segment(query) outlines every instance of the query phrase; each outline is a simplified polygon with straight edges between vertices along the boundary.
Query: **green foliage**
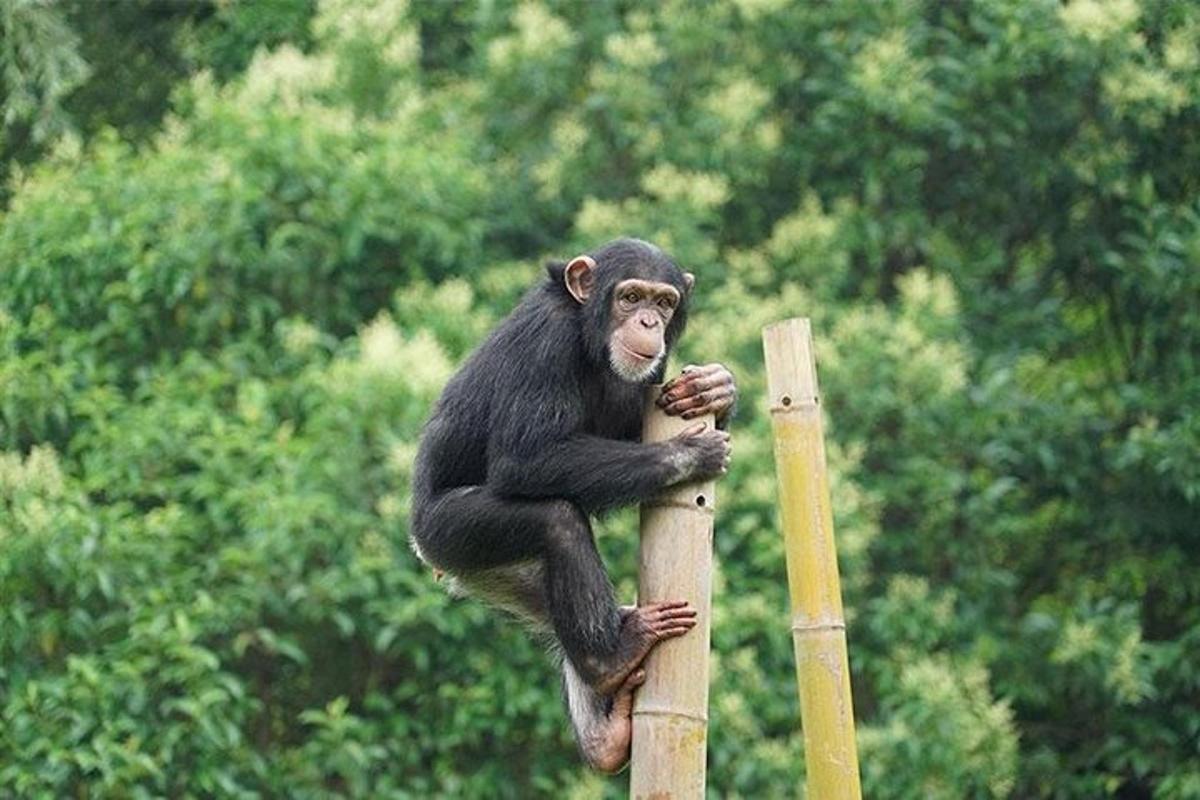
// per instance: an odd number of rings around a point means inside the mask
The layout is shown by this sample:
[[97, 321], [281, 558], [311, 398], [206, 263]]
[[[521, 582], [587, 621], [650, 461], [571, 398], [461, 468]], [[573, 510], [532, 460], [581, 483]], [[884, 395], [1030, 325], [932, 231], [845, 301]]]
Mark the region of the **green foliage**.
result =
[[225, 92], [200, 79], [189, 92], [190, 122], [176, 126], [140, 153], [109, 137], [95, 143], [82, 167], [74, 158], [47, 163], [24, 183], [0, 234], [0, 271], [7, 288], [5, 306], [20, 323], [39, 309], [50, 315], [53, 337], [84, 330], [95, 343], [95, 354], [124, 373], [188, 347], [210, 347], [240, 335], [261, 341], [281, 318], [299, 314], [324, 329], [343, 334], [385, 305], [396, 282], [423, 276], [438, 278], [479, 250], [482, 186], [460, 141], [415, 142], [410, 123], [368, 123], [302, 94], [310, 90], [291, 83], [302, 56], [289, 50], [259, 65], [257, 82]]
[[[450, 599], [405, 545], [410, 476], [420, 426], [445, 379], [553, 258], [617, 235], [640, 235], [668, 247], [698, 278], [697, 308], [675, 365], [721, 359], [735, 371], [742, 393], [733, 470], [719, 490], [709, 782], [714, 797], [793, 795], [804, 775], [759, 334], [765, 323], [810, 315], [818, 340], [865, 790], [871, 797], [1200, 797], [1200, 585], [1193, 529], [1200, 516], [1200, 170], [1200, 12], [1189, 4], [1146, 1], [793, 3], [765, 0], [647, 5], [600, 2], [405, 3], [398, 0], [189, 4], [126, 3], [104, 20], [85, 5], [1, 1], [5, 173], [16, 175], [0, 228], [0, 793], [6, 796], [617, 797], [625, 783], [584, 773], [575, 755], [546, 653], [515, 624], [475, 603]], [[625, 600], [634, 594], [635, 517], [625, 512], [602, 522], [600, 544]], [[44, 143], [18, 151], [13, 132], [54, 117]], [[35, 33], [74, 30], [42, 49]]]
[[[241, 73], [259, 47], [273, 47], [286, 41], [304, 47], [311, 43], [307, 27], [314, 10], [314, 0], [263, 0], [251, 3], [214, 0], [128, 0], [104, 4], [102, 14], [93, 0], [3, 0], [0, 4], [0, 35], [3, 75], [0, 79], [0, 181], [61, 145], [112, 126], [127, 140], [144, 141], [156, 132], [168, 107], [172, 87], [190, 74], [206, 68], [222, 81]], [[8, 188], [0, 185], [0, 207], [9, 201]]]
[[991, 699], [987, 671], [979, 664], [956, 665], [946, 659], [917, 657], [912, 663], [899, 662], [896, 684], [889, 693], [885, 707], [887, 722], [882, 726], [864, 729], [860, 738], [864, 793], [872, 797], [914, 798], [1008, 797], [1012, 792], [1016, 770], [1017, 740], [1008, 704]]
[[44, 142], [62, 132], [67, 126], [63, 105], [64, 98], [88, 76], [87, 66], [78, 53], [78, 39], [58, 11], [48, 4], [27, 0], [5, 0], [0, 6], [0, 46], [3, 50], [0, 73], [0, 104], [3, 108], [3, 116], [0, 120], [0, 145], [6, 150], [18, 148], [10, 144], [15, 132], [18, 139], [26, 135], [35, 144]]

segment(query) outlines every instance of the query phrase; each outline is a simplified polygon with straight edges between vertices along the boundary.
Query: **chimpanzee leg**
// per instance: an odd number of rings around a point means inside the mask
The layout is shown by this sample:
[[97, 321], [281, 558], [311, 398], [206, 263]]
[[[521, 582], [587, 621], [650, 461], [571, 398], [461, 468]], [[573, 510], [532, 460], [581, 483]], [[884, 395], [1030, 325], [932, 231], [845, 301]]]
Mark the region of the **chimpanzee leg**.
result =
[[585, 678], [592, 680], [609, 669], [618, 649], [621, 621], [612, 586], [594, 540], [589, 520], [576, 506], [566, 501], [547, 502], [546, 524], [543, 535], [546, 590], [550, 617], [563, 649]]
[[610, 773], [618, 771], [629, 759], [632, 728], [632, 710], [634, 693], [646, 678], [645, 668], [639, 667], [629, 674], [613, 695], [601, 696], [579, 676], [568, 659], [563, 664], [563, 688], [568, 711], [580, 750], [588, 764], [601, 772]]
[[583, 680], [605, 696], [614, 692], [659, 640], [683, 634], [695, 625], [695, 611], [684, 602], [655, 603], [636, 608], [622, 619], [613, 597], [613, 590], [594, 541], [588, 519], [574, 504], [564, 500], [530, 501], [498, 497], [486, 487], [465, 487], [445, 492], [420, 515], [419, 529], [414, 532], [420, 553], [431, 564], [461, 578], [469, 590], [489, 573], [540, 558], [544, 575], [545, 607], [557, 638]]
[[535, 558], [542, 561], [544, 608], [563, 648], [572, 660], [606, 661], [616, 652], [620, 628], [620, 618], [609, 579], [596, 548], [587, 517], [566, 500], [530, 501], [498, 497], [485, 487], [463, 487], [442, 494], [421, 518], [422, 525], [416, 536], [421, 555], [435, 566], [459, 577], [468, 589], [487, 597], [488, 591], [477, 591], [487, 585], [489, 576]]
[[517, 617], [536, 634], [553, 634], [545, 594], [544, 564], [541, 557], [488, 569], [458, 573], [450, 578], [449, 587], [452, 593], [469, 595], [510, 613]]
[[684, 634], [695, 625], [696, 611], [685, 601], [657, 602], [636, 607], [622, 615], [615, 604], [612, 587], [596, 547], [587, 516], [569, 502], [552, 500], [545, 538], [545, 562], [548, 605], [554, 629], [569, 659], [581, 678], [599, 694], [607, 697], [617, 691], [654, 646], [661, 640]]
[[542, 557], [543, 551], [542, 539], [546, 516], [543, 502], [517, 500], [497, 497], [485, 486], [465, 486], [443, 492], [430, 501], [415, 517], [413, 534], [419, 554], [425, 561], [442, 570], [455, 574], [484, 570]]

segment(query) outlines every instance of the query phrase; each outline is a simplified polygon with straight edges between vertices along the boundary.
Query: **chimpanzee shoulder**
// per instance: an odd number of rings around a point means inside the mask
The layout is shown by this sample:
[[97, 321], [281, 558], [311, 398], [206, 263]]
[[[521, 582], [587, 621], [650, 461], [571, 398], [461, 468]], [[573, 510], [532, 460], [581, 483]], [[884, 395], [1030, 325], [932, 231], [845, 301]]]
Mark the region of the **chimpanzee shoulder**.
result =
[[531, 289], [510, 315], [491, 332], [446, 385], [425, 428], [418, 457], [416, 488], [432, 492], [451, 487], [483, 483], [488, 470], [488, 444], [496, 430], [519, 424], [520, 416], [533, 407], [552, 407], [560, 409], [559, 414], [584, 420], [584, 354], [579, 332], [578, 312], [547, 280]]

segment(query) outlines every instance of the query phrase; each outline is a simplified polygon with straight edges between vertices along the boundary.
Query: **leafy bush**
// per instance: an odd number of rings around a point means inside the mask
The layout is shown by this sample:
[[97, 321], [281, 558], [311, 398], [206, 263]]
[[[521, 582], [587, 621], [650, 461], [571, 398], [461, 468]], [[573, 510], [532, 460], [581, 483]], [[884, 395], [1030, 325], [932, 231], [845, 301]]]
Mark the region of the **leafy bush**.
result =
[[[149, 99], [141, 125], [89, 135], [93, 118], [15, 181], [0, 227], [0, 791], [13, 796], [617, 797], [625, 785], [580, 770], [545, 653], [515, 624], [473, 602], [452, 601], [406, 547], [408, 487], [420, 424], [452, 369], [541, 273], [540, 264], [621, 233], [659, 241], [698, 275], [697, 309], [675, 365], [721, 359], [735, 371], [742, 391], [734, 469], [718, 490], [709, 782], [716, 797], [794, 794], [804, 772], [761, 360], [760, 327], [785, 316], [810, 315], [817, 334], [865, 788], [872, 797], [1199, 797], [1200, 586], [1193, 530], [1200, 508], [1197, 350], [1200, 345], [1199, 13], [1192, 5], [1121, 2], [795, 4], [768, 0], [650, 6], [562, 2], [451, 4], [328, 1], [253, 11], [225, 5], [180, 42], [214, 68], [175, 86], [173, 112], [161, 125]], [[636, 554], [634, 514], [604, 520], [599, 540], [623, 598], [632, 599]], [[133, 33], [88, 27], [84, 37], [127, 46]]]

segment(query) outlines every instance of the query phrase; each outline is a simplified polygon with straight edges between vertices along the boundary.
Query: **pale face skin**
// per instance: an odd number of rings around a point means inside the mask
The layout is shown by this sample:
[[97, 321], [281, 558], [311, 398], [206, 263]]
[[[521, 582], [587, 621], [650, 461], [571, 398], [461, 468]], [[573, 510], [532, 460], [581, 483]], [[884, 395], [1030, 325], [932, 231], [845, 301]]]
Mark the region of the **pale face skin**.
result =
[[665, 355], [665, 331], [680, 300], [680, 291], [668, 284], [637, 279], [621, 281], [614, 289], [612, 315], [615, 326], [611, 341], [610, 363], [616, 373], [626, 380], [635, 382], [643, 380], [656, 369]]

